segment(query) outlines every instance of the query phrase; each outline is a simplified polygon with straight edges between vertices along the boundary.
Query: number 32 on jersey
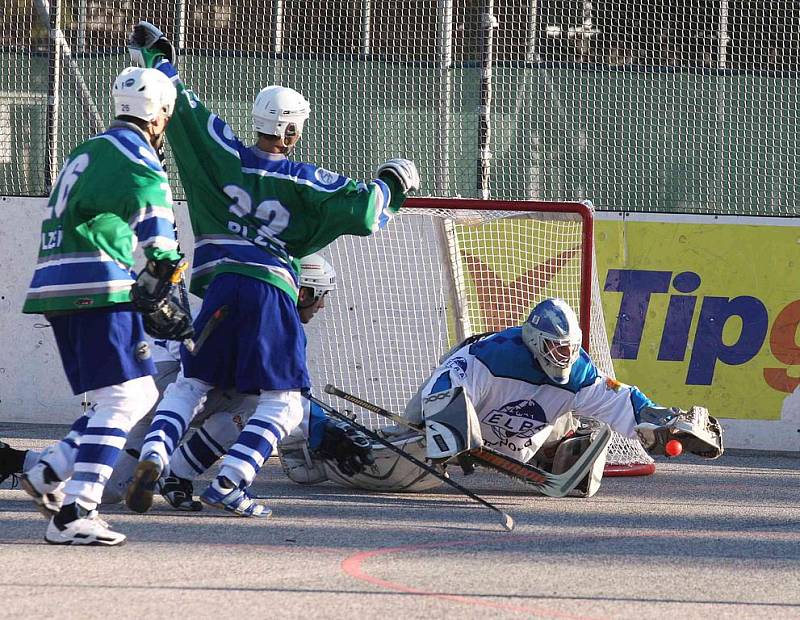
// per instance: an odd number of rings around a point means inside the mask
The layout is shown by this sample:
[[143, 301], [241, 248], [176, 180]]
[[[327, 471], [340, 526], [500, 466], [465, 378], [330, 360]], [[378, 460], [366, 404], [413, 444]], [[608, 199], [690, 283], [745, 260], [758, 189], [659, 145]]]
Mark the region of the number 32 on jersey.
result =
[[234, 201], [229, 207], [229, 212], [245, 220], [256, 220], [258, 227], [253, 238], [249, 235], [247, 227], [232, 221], [228, 221], [228, 229], [249, 239], [258, 245], [266, 246], [273, 245], [284, 248], [285, 242], [279, 239], [278, 235], [288, 227], [291, 213], [277, 200], [263, 200], [254, 210], [251, 196], [241, 187], [234, 185], [227, 185], [222, 190]]

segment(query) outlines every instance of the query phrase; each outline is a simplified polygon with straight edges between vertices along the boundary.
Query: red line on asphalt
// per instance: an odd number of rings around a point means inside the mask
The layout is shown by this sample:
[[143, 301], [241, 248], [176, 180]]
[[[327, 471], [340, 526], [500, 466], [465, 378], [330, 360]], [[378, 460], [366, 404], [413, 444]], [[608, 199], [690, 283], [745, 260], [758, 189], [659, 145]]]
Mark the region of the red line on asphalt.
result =
[[[440, 593], [417, 588], [369, 574], [363, 565], [367, 560], [392, 554], [451, 547], [496, 545], [512, 541], [516, 543], [528, 540], [542, 540], [542, 534], [511, 536], [491, 540], [483, 539], [471, 539], [456, 541], [444, 541], [358, 552], [344, 559], [341, 563], [342, 570], [348, 575], [376, 586], [391, 590], [470, 605], [572, 620], [599, 620], [594, 617], [572, 615], [549, 609], [493, 602], [467, 596]], [[686, 539], [714, 537], [721, 540], [734, 540], [738, 539], [793, 542], [798, 540], [798, 534], [788, 532], [754, 531], [701, 530], [681, 532], [680, 537]], [[638, 538], [671, 539], [677, 535], [671, 531], [640, 529], [624, 531], [610, 531], [589, 536], [582, 535], [575, 538], [584, 538], [588, 541], [613, 538]]]
[[[494, 602], [466, 596], [439, 593], [420, 589], [370, 575], [362, 566], [365, 561], [375, 557], [389, 555], [395, 553], [405, 553], [419, 550], [485, 544], [485, 539], [470, 539], [472, 540], [452, 541], [413, 545], [359, 552], [344, 559], [340, 565], [346, 574], [376, 586], [396, 591], [475, 606], [513, 611], [542, 616], [572, 620], [599, 620], [595, 617], [580, 616], [559, 612], [555, 610]], [[515, 542], [531, 539], [541, 539], [540, 535], [530, 536], [514, 537]]]

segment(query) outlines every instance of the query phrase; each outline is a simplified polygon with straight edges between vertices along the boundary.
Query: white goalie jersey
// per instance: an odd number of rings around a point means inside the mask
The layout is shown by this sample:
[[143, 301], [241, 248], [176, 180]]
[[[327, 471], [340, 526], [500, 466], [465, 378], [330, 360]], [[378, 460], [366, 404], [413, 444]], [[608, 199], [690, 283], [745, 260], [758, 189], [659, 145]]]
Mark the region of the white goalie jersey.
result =
[[[470, 399], [479, 420], [484, 445], [515, 460], [528, 463], [541, 446], [555, 442], [573, 427], [570, 413], [599, 419], [627, 437], [634, 437], [639, 411], [654, 404], [637, 388], [623, 384], [602, 374], [583, 349], [571, 369], [569, 381], [563, 385], [556, 384], [544, 373], [520, 337], [520, 327], [514, 327], [465, 345], [448, 354], [406, 407], [405, 417], [414, 424], [422, 424], [422, 401], [455, 387], [462, 387]], [[307, 450], [305, 440], [298, 436], [295, 440], [285, 440], [279, 448], [284, 470], [293, 481], [304, 484], [320, 483], [327, 480], [346, 485], [376, 491], [424, 491], [440, 485], [440, 481], [374, 441], [375, 463], [357, 476], [347, 476], [338, 471], [335, 464], [316, 457]], [[424, 435], [414, 433], [387, 437], [392, 443], [422, 460], [427, 456]]]
[[484, 446], [522, 462], [528, 462], [542, 445], [548, 442], [560, 418], [570, 413], [600, 419], [623, 436], [636, 437], [635, 428], [639, 411], [654, 404], [637, 388], [623, 384], [604, 375], [594, 364], [583, 349], [571, 369], [568, 383], [561, 385], [556, 383], [545, 374], [522, 339], [520, 327], [513, 327], [461, 347], [450, 354], [434, 372], [415, 398], [409, 402], [404, 415], [413, 423], [422, 423], [422, 402], [454, 387], [461, 386], [470, 399], [478, 418]]

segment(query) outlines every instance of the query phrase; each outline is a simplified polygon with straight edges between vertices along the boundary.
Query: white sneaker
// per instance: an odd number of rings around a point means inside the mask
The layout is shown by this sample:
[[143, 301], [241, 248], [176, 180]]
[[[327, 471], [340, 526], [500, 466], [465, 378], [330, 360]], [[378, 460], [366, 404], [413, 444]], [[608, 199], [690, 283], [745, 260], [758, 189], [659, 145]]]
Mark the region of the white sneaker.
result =
[[63, 488], [64, 482], [58, 479], [49, 464], [43, 461], [39, 461], [29, 470], [21, 476], [21, 486], [34, 500], [38, 509], [45, 517], [50, 518], [59, 512], [64, 498]]
[[45, 541], [51, 544], [64, 545], [114, 546], [124, 544], [127, 536], [111, 529], [107, 523], [98, 517], [95, 510], [84, 517], [78, 518], [60, 526], [55, 518], [51, 519], [45, 534]]

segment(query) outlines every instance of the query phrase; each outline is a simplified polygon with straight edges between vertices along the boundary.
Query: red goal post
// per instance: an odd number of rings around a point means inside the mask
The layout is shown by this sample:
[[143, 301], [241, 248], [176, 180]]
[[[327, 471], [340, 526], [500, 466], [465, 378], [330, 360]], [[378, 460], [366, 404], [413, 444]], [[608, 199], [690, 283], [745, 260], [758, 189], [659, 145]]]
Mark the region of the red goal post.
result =
[[[343, 237], [321, 252], [337, 269], [338, 285], [321, 320], [309, 325], [309, 366], [317, 393], [328, 382], [391, 411], [399, 411], [452, 345], [472, 334], [503, 329], [521, 323], [540, 299], [556, 296], [564, 298], [576, 310], [583, 330], [584, 346], [599, 367], [613, 377], [613, 366], [604, 324], [594, 257], [593, 206], [588, 202], [497, 201], [454, 198], [411, 198], [385, 229], [367, 238]], [[616, 436], [609, 451], [606, 475], [644, 475], [654, 472], [653, 462], [637, 442]], [[363, 422], [373, 427], [387, 426], [387, 422], [358, 410]]]

